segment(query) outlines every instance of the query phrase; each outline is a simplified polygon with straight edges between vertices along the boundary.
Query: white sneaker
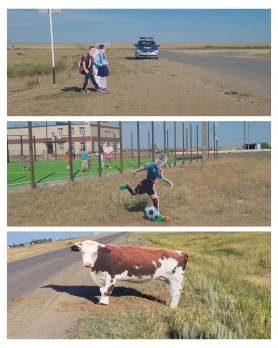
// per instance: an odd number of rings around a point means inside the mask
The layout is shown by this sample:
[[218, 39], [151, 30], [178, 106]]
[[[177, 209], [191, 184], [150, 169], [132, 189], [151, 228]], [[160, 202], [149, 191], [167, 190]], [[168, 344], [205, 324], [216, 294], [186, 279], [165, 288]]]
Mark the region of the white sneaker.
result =
[[111, 168], [111, 166], [108, 167]]

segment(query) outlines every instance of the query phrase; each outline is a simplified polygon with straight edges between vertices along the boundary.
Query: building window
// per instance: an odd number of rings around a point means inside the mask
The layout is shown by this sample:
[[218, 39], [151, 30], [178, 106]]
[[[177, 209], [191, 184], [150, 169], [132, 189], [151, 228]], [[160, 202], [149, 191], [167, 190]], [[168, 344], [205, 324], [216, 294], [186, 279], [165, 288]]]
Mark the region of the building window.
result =
[[81, 135], [85, 135], [85, 127], [79, 127], [80, 133]]
[[58, 128], [58, 135], [61, 136], [63, 135], [63, 128]]
[[86, 148], [86, 143], [84, 142], [80, 142], [80, 149], [83, 150], [81, 149]]
[[114, 149], [118, 148], [118, 143], [117, 142], [113, 142], [113, 147]]
[[74, 133], [74, 128], [71, 128], [71, 134], [73, 137]]
[[58, 145], [60, 150], [64, 150], [64, 143], [58, 143]]

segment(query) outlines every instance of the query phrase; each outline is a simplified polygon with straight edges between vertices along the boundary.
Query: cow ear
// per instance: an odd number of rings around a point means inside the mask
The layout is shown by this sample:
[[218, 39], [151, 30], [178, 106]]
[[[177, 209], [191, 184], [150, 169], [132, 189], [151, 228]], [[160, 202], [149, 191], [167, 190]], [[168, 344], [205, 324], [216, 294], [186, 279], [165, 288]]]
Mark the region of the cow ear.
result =
[[99, 247], [98, 249], [98, 253], [110, 253], [111, 251], [109, 248], [105, 247]]
[[81, 251], [81, 243], [78, 244], [80, 245], [75, 244], [75, 245], [69, 247], [70, 250], [73, 251], [77, 252]]

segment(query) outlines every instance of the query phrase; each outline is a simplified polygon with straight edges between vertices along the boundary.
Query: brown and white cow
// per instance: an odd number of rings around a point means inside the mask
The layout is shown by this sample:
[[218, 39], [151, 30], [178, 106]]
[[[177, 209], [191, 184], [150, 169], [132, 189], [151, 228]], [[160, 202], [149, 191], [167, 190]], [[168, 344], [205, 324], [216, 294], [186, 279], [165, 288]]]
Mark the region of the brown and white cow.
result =
[[146, 282], [154, 280], [159, 280], [164, 281], [172, 297], [171, 308], [176, 308], [181, 294], [184, 274], [188, 258], [188, 255], [182, 251], [161, 248], [145, 247], [141, 247], [125, 245], [120, 246], [108, 244], [104, 245], [94, 241], [88, 240], [74, 244], [69, 250], [82, 252], [83, 266], [90, 268], [90, 275], [93, 281], [99, 285], [101, 296], [99, 303], [108, 305], [110, 296], [117, 281], [126, 281], [140, 284]]

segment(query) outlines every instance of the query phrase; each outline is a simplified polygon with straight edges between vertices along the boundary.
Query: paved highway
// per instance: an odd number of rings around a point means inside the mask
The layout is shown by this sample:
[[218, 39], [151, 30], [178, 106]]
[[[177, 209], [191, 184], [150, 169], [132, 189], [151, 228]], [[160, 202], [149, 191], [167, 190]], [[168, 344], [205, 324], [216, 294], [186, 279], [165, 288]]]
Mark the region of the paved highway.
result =
[[[193, 66], [199, 68], [216, 75], [219, 74], [225, 74], [226, 76], [230, 76], [231, 80], [237, 79], [242, 82], [251, 84], [262, 94], [268, 95], [270, 99], [271, 93], [271, 59], [261, 58], [250, 58], [246, 55], [247, 51], [243, 50], [220, 51], [212, 51], [199, 53], [191, 51], [173, 51], [160, 49], [159, 54], [159, 58], [166, 59], [171, 61]], [[131, 52], [132, 49], [126, 49]]]
[[[68, 247], [24, 259], [7, 263], [7, 299], [10, 300], [14, 298], [28, 296], [36, 289], [41, 287], [49, 279], [77, 262], [81, 262], [81, 254], [77, 252], [69, 252]], [[106, 244], [113, 243], [113, 241], [125, 232], [96, 239], [98, 242]]]
[[267, 59], [255, 58], [239, 57], [239, 52], [230, 51], [210, 53], [200, 55], [200, 54], [189, 53], [185, 51], [179, 52], [166, 51], [160, 50], [160, 57], [166, 59], [195, 66], [200, 68], [207, 69], [215, 72], [228, 74], [238, 78], [252, 81], [259, 84], [264, 88], [266, 92], [270, 94], [271, 84], [271, 60]]

